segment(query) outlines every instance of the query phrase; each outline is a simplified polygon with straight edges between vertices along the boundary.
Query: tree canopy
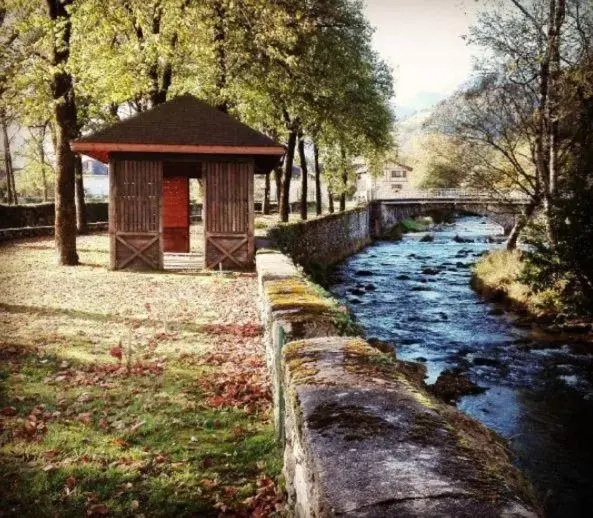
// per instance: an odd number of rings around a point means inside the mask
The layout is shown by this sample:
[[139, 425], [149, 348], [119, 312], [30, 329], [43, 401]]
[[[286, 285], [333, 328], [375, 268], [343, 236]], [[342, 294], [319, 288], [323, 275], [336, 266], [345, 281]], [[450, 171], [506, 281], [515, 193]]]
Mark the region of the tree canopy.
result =
[[[391, 71], [371, 48], [372, 29], [363, 14], [363, 3], [358, 0], [146, 0], [73, 0], [68, 2], [1, 0], [4, 23], [0, 27], [2, 41], [13, 48], [0, 70], [0, 102], [10, 106], [22, 126], [36, 126], [49, 121], [55, 144], [59, 125], [54, 108], [59, 100], [53, 87], [56, 77], [71, 78], [75, 133], [86, 132], [108, 122], [151, 107], [182, 93], [191, 93], [286, 143], [287, 155], [280, 180], [283, 193], [281, 211], [286, 218], [292, 165], [298, 140], [315, 142], [322, 162], [338, 150], [350, 162], [354, 156], [378, 157], [390, 148], [394, 120], [389, 104], [393, 91]], [[49, 16], [54, 5], [62, 7], [65, 16], [56, 18]], [[58, 49], [62, 61], [53, 60], [52, 47]], [[64, 172], [57, 166], [57, 186]], [[320, 165], [331, 177], [333, 168]]]

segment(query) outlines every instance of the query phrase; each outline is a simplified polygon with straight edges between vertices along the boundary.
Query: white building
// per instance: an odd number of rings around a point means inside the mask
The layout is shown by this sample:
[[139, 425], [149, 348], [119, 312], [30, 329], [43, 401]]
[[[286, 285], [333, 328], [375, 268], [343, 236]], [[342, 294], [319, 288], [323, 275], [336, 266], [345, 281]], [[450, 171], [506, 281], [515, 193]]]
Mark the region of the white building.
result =
[[375, 177], [371, 175], [366, 165], [360, 166], [357, 170], [357, 186], [355, 198], [360, 201], [366, 201], [374, 199], [389, 199], [395, 197], [400, 197], [408, 191], [413, 190], [411, 175], [413, 169], [403, 164], [393, 162], [385, 164], [382, 173]]

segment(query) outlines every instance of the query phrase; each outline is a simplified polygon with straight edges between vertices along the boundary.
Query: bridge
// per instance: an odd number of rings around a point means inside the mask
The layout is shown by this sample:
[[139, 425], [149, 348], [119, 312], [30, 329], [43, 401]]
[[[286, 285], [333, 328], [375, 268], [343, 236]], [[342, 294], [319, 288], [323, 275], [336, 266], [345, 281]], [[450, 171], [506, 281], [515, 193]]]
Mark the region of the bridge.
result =
[[411, 190], [395, 193], [388, 199], [372, 199], [374, 228], [374, 235], [377, 237], [384, 234], [396, 224], [408, 218], [423, 216], [430, 216], [442, 213], [451, 212], [480, 215], [486, 217], [503, 228], [506, 235], [510, 233], [526, 207], [530, 202], [529, 197], [519, 192], [513, 191], [500, 192], [496, 197], [492, 193], [470, 189], [434, 189], [432, 190]]

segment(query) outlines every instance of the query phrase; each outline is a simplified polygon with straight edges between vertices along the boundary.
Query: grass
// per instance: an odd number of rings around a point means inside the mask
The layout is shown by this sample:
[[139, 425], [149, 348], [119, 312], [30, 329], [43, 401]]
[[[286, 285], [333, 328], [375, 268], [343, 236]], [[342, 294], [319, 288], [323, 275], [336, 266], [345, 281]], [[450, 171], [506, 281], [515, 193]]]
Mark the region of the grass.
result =
[[78, 238], [81, 267], [56, 267], [51, 239], [34, 239], [0, 247], [0, 480], [0, 516], [99, 516], [103, 515], [186, 516], [217, 516], [223, 510], [243, 515], [270, 515], [282, 507], [277, 481], [281, 468], [281, 455], [275, 443], [257, 303], [256, 278], [246, 275], [197, 275], [107, 271], [108, 239], [103, 234]]
[[553, 288], [535, 293], [530, 287], [519, 280], [524, 265], [521, 252], [517, 250], [513, 251], [499, 250], [488, 254], [475, 264], [472, 280], [473, 287], [489, 299], [503, 299], [516, 309], [526, 310], [534, 316], [554, 315], [562, 312], [563, 308], [557, 293]]
[[419, 218], [407, 218], [402, 221], [403, 232], [424, 232], [429, 230], [432, 224], [431, 218], [427, 217], [423, 217]]

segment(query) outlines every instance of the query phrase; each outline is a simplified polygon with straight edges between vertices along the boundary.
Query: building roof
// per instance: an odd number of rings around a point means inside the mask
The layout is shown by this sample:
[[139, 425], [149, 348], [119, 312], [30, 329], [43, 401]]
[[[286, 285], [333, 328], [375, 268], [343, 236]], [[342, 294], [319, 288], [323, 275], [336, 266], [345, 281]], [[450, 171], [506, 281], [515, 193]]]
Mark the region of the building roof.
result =
[[403, 168], [404, 169], [411, 172], [412, 170], [413, 172], [413, 168], [404, 164], [402, 164], [398, 162], [395, 162], [390, 165], [392, 165]]
[[[404, 164], [397, 162], [388, 162], [383, 166], [383, 171], [389, 170], [395, 167], [399, 167], [411, 172], [413, 171], [413, 168]], [[368, 168], [365, 163], [358, 166], [357, 174], [361, 175], [362, 174], [368, 174]]]
[[229, 115], [218, 110], [190, 95], [183, 95], [125, 120], [116, 123], [94, 133], [71, 142], [72, 151], [91, 156], [103, 162], [108, 162], [110, 152], [129, 152], [243, 155], [280, 157], [284, 154], [285, 148], [260, 132], [255, 130]]

